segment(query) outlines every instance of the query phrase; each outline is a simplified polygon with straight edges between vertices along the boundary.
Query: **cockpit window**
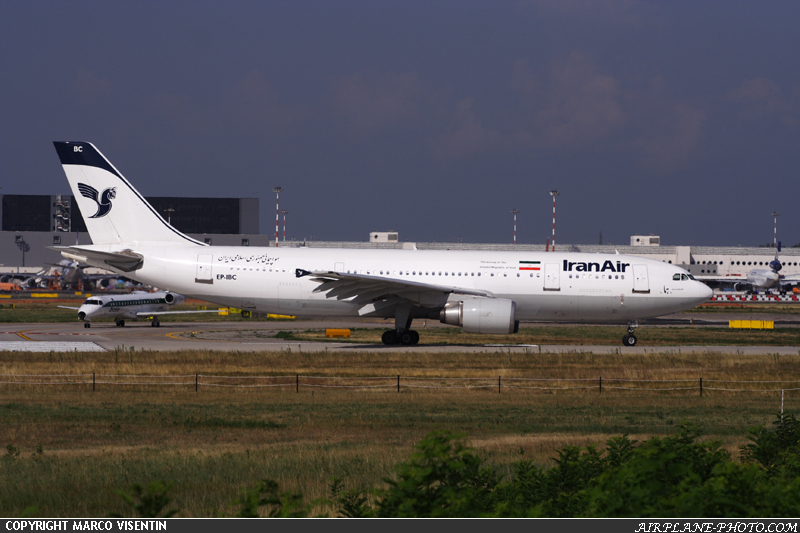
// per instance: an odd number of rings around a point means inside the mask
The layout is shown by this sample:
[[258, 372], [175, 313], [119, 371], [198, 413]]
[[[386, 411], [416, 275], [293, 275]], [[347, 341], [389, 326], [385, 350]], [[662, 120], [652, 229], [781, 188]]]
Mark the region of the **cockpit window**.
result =
[[102, 302], [99, 300], [87, 299], [84, 303], [84, 305], [102, 305]]
[[684, 280], [688, 280], [689, 278], [689, 276], [685, 274], [681, 274], [681, 279]]
[[681, 278], [681, 274], [677, 273], [675, 274], [674, 274], [672, 279], [675, 280], [680, 280]]
[[689, 276], [688, 274], [688, 278], [692, 280], [695, 280], [694, 276], [690, 274]]

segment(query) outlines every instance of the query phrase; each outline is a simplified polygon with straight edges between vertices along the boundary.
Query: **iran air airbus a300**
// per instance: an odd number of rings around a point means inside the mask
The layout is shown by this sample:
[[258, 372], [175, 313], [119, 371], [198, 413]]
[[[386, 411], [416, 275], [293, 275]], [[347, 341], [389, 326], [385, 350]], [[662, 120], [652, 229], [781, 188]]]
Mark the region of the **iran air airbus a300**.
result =
[[639, 320], [682, 311], [708, 300], [712, 291], [675, 265], [624, 255], [536, 252], [438, 251], [363, 249], [281, 248], [210, 246], [190, 238], [170, 226], [106, 158], [89, 142], [54, 142], [56, 150], [94, 244], [56, 247], [65, 257], [117, 272], [127, 277], [221, 305], [262, 312], [310, 316], [394, 317], [395, 327], [383, 333], [383, 343], [411, 345], [419, 341], [419, 333], [410, 329], [414, 318], [436, 319], [474, 333], [507, 334], [517, 332], [519, 320], [629, 324], [622, 343], [635, 346], [634, 330]]

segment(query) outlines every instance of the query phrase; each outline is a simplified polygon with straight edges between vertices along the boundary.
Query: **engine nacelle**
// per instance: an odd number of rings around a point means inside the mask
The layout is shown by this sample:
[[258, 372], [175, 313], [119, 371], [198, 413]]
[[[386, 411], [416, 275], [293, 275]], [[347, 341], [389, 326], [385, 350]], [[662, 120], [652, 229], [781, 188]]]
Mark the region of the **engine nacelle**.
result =
[[182, 295], [173, 293], [167, 292], [164, 297], [165, 302], [170, 305], [177, 305], [181, 304], [185, 301], [186, 297]]
[[516, 307], [515, 302], [505, 299], [480, 298], [448, 303], [440, 312], [440, 321], [443, 323], [462, 327], [465, 332], [487, 334], [509, 334], [518, 332], [518, 323], [515, 318]]

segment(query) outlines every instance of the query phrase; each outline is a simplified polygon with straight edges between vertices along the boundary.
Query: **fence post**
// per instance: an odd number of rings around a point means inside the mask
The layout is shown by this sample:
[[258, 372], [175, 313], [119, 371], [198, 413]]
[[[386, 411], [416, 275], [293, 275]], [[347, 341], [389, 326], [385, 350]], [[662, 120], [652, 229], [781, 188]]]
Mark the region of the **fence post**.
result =
[[699, 380], [700, 397], [704, 396], [703, 395], [703, 380], [702, 376]]
[[502, 393], [501, 392], [501, 376], [498, 376], [498, 394]]
[[296, 393], [299, 393], [299, 374], [296, 374]]
[[195, 388], [196, 393], [198, 390], [198, 374], [196, 373]]
[[600, 375], [599, 380], [599, 394], [602, 394], [602, 378]]
[[400, 390], [400, 375], [397, 375], [397, 391], [399, 394]]
[[92, 384], [93, 384], [92, 390], [94, 393], [95, 389], [96, 380], [95, 377], [95, 372], [93, 372], [93, 380]]

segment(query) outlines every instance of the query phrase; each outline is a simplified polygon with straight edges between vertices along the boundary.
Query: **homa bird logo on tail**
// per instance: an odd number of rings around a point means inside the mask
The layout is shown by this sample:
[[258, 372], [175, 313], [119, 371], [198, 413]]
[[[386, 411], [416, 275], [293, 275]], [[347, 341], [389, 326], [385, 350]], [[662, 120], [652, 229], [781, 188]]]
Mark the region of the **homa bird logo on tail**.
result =
[[116, 187], [111, 187], [104, 190], [98, 201], [98, 192], [95, 188], [83, 183], [78, 183], [78, 188], [81, 194], [81, 195], [94, 201], [98, 206], [97, 212], [88, 218], [100, 218], [106, 216], [110, 211], [112, 207], [111, 200], [115, 198], [116, 194]]

